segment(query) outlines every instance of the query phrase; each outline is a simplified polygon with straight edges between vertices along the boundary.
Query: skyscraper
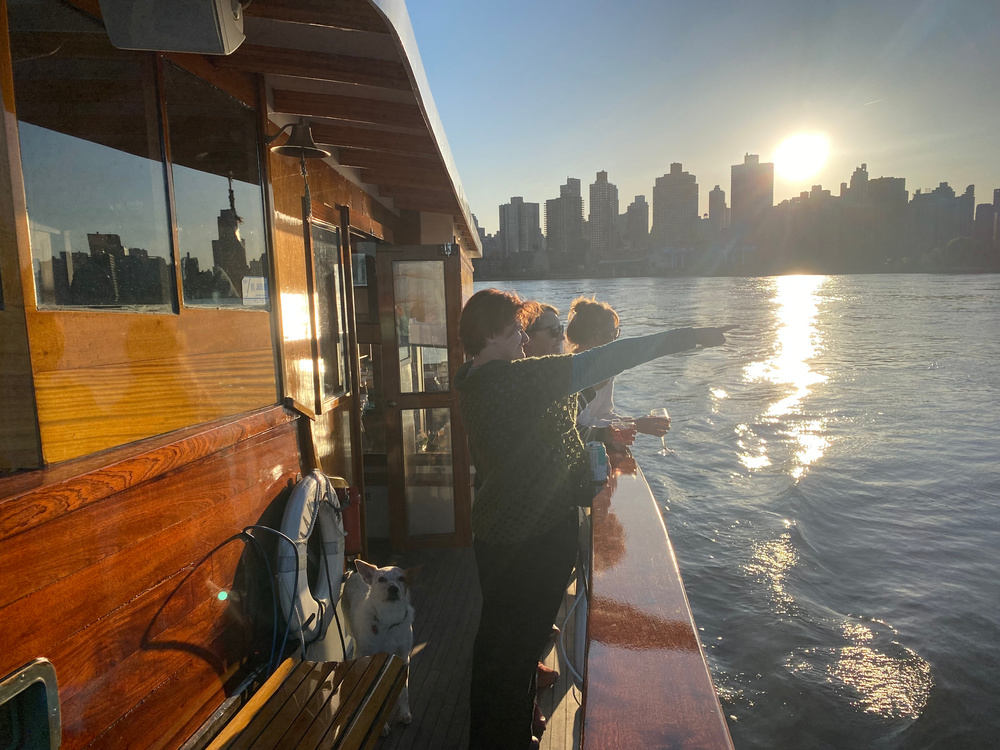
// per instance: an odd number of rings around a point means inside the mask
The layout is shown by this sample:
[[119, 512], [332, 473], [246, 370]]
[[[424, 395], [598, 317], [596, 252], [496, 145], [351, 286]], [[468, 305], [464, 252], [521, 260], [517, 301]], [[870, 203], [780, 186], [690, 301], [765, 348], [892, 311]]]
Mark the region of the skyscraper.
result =
[[717, 184], [709, 194], [709, 225], [713, 232], [718, 232], [725, 228], [729, 223], [729, 210], [726, 204], [726, 193]]
[[625, 227], [625, 238], [633, 250], [644, 250], [648, 247], [649, 233], [649, 217], [650, 211], [644, 195], [638, 195], [626, 210]]
[[583, 237], [583, 202], [580, 179], [568, 177], [566, 184], [560, 187], [560, 197], [545, 201], [545, 225], [548, 253], [555, 255], [575, 252], [581, 248]]
[[600, 259], [611, 257], [616, 233], [615, 229], [619, 211], [619, 203], [617, 186], [612, 183], [608, 182], [606, 170], [597, 173], [595, 183], [590, 184], [590, 211], [588, 221], [590, 236], [590, 246], [595, 258]]
[[731, 225], [744, 231], [757, 229], [768, 214], [773, 205], [774, 183], [774, 163], [760, 163], [758, 154], [746, 154], [743, 165], [731, 165]]
[[854, 172], [850, 180], [849, 197], [849, 204], [856, 206], [864, 206], [868, 205], [868, 194], [869, 176], [866, 163], [862, 163]]
[[694, 175], [684, 171], [681, 163], [671, 163], [670, 172], [656, 179], [653, 194], [653, 216], [652, 243], [655, 248], [680, 248], [689, 247], [694, 243], [697, 236], [698, 208], [698, 186]]
[[500, 205], [499, 212], [499, 232], [503, 258], [516, 253], [536, 251], [541, 249], [542, 242], [539, 215], [539, 203], [525, 203], [522, 196], [511, 197], [511, 203]]

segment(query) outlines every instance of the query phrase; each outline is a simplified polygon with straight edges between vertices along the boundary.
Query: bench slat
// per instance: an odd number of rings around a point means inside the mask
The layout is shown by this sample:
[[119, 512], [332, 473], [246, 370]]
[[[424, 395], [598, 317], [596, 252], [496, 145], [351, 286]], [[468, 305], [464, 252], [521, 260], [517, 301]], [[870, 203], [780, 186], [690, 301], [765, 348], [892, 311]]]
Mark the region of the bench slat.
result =
[[[378, 656], [386, 656], [384, 663], [380, 665], [378, 678], [369, 684], [364, 701], [345, 732], [344, 739], [336, 746], [337, 750], [370, 750], [381, 735], [382, 727], [390, 718], [404, 683], [406, 666], [401, 659], [393, 658], [381, 654]], [[329, 750], [325, 746], [319, 750]]]
[[[336, 663], [332, 662], [321, 663], [301, 662], [306, 668], [305, 677], [290, 691], [285, 699], [271, 716], [264, 726], [260, 727], [253, 738], [246, 746], [250, 750], [267, 750], [271, 748], [294, 748], [298, 747], [294, 734], [301, 735], [304, 730], [295, 731], [300, 715], [312, 705], [314, 696], [323, 686], [331, 672], [335, 671]], [[269, 703], [269, 707], [280, 700], [277, 692]], [[242, 747], [233, 746], [232, 750], [243, 750]]]
[[[285, 682], [296, 669], [302, 666], [297, 659], [289, 658], [284, 661], [267, 680], [264, 684], [239, 711], [223, 728], [206, 750], [222, 750], [230, 747], [233, 742], [255, 719], [271, 697]], [[304, 670], [294, 685], [298, 684], [304, 676]]]
[[206, 750], [271, 750], [277, 748], [295, 748], [299, 750], [370, 750], [379, 738], [382, 727], [389, 718], [405, 682], [406, 666], [401, 659], [386, 653], [338, 663], [301, 661], [296, 658], [287, 659], [217, 736]]

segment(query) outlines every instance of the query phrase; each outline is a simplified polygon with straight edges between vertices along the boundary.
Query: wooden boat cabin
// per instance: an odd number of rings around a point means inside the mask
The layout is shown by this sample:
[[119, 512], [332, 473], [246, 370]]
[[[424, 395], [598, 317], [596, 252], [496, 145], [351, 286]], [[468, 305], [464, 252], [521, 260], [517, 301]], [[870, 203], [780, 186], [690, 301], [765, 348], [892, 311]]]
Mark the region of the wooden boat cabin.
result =
[[[360, 0], [255, 0], [233, 18], [229, 0], [177, 4], [84, 0], [0, 0], [3, 143], [0, 149], [0, 394], [0, 679], [40, 656], [51, 660], [57, 676], [62, 747], [180, 747], [245, 676], [269, 658], [270, 641], [248, 625], [252, 578], [264, 570], [236, 534], [254, 523], [279, 526], [290, 483], [317, 466], [368, 496], [360, 519], [363, 541], [389, 539], [396, 549], [469, 546], [469, 464], [449, 385], [463, 358], [455, 328], [481, 245], [427, 85], [403, 3]], [[246, 39], [230, 54], [198, 54], [195, 49], [224, 52], [235, 34]], [[269, 554], [276, 540], [259, 537]]]
[[[471, 467], [450, 384], [463, 359], [456, 326], [482, 248], [419, 58], [405, 7], [400, 0], [211, 0], [0, 0], [0, 283], [0, 747], [201, 749], [283, 657], [273, 568], [282, 516], [294, 483], [315, 468], [342, 480], [346, 496], [365, 499], [350, 546], [416, 554], [451, 549], [465, 592], [423, 604], [426, 621], [445, 606], [458, 607], [461, 633], [418, 637], [456, 676], [456, 688], [425, 661], [410, 663], [417, 724], [443, 726], [443, 739], [413, 741], [423, 747], [459, 747], [463, 734], [461, 699], [478, 595], [470, 548]], [[548, 740], [548, 747], [587, 747], [728, 747], [728, 737], [666, 535], [649, 490], [633, 462], [595, 513], [585, 719], [569, 717], [564, 741]], [[649, 567], [657, 559], [656, 580], [643, 582], [627, 566]], [[411, 747], [405, 732], [383, 747]]]

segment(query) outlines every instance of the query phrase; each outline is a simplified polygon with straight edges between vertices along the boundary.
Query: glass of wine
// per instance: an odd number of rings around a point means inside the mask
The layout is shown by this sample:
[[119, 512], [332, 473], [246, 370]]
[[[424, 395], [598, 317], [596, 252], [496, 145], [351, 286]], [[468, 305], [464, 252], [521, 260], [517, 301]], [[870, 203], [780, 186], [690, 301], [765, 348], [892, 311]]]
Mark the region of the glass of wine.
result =
[[[649, 416], [670, 419], [667, 408], [655, 408], [650, 410]], [[663, 456], [670, 455], [672, 452], [666, 445], [665, 435], [661, 437], [661, 441], [662, 449], [656, 453]]]

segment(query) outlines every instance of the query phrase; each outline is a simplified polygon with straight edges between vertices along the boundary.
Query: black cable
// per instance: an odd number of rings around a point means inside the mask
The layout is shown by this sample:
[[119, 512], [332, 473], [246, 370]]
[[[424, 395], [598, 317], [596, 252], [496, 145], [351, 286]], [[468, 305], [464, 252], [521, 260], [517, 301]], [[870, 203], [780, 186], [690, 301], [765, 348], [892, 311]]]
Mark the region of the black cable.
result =
[[[336, 601], [339, 600], [339, 594], [340, 584], [343, 580], [343, 572], [341, 572], [341, 580], [338, 584], [338, 596], [334, 597], [333, 586], [333, 579], [329, 567], [329, 561], [324, 549], [323, 559], [327, 574], [328, 588], [328, 592], [333, 609], [333, 618], [337, 624], [342, 649], [342, 653], [346, 659], [346, 646], [336, 606]], [[327, 631], [329, 627], [329, 621], [323, 631], [321, 637], [325, 637]], [[335, 508], [341, 517], [341, 524], [343, 527], [342, 514], [339, 508]], [[327, 542], [324, 538], [324, 547]]]
[[278, 626], [277, 619], [278, 607], [277, 594], [271, 569], [267, 555], [260, 540], [244, 530], [242, 534], [254, 542], [254, 548], [264, 561], [268, 574], [268, 579], [272, 595], [272, 639], [271, 650], [267, 666], [267, 673], [269, 676], [272, 672], [275, 653]]
[[[306, 646], [303, 633], [305, 627], [311, 619], [307, 623], [303, 624], [299, 618], [294, 595], [298, 588], [298, 578], [299, 572], [296, 564], [293, 593], [290, 597], [291, 601], [290, 611], [286, 619], [286, 626], [279, 653], [283, 654], [287, 643], [290, 630], [291, 621], [293, 614], [299, 621], [300, 626], [299, 630], [300, 640], [304, 656]], [[264, 525], [259, 525], [255, 524], [244, 528], [242, 532], [252, 537], [248, 532], [249, 529], [263, 529], [275, 534], [286, 541], [291, 545], [297, 556], [297, 545], [291, 538], [280, 531]]]

